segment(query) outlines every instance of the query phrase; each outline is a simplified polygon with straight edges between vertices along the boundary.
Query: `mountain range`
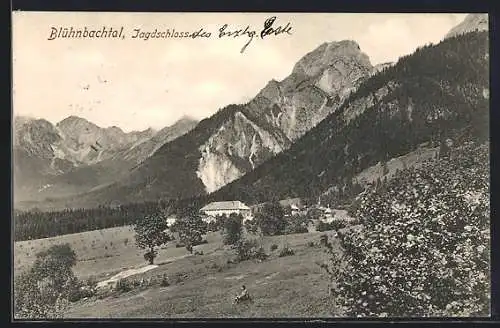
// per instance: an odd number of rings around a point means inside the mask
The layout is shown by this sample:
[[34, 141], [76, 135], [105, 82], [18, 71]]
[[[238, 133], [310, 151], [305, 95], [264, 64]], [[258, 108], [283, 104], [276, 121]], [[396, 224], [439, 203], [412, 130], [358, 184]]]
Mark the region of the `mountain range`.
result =
[[[359, 45], [353, 41], [345, 41], [325, 43], [304, 56], [293, 68], [291, 74], [282, 81], [271, 80], [252, 100], [245, 104], [226, 106], [211, 117], [201, 121], [194, 129], [182, 136], [163, 145], [141, 163], [111, 184], [73, 198], [75, 202], [82, 206], [152, 200], [160, 198], [183, 198], [212, 192], [247, 173], [274, 156], [289, 148], [291, 144], [328, 115], [336, 110], [348, 95], [373, 73], [374, 68], [371, 64], [367, 55], [361, 52]], [[72, 204], [71, 197], [66, 197], [65, 204]]]
[[25, 172], [40, 166], [44, 177], [51, 176], [56, 186], [82, 181], [79, 188], [70, 192], [63, 188], [59, 194], [64, 198], [45, 199], [43, 204], [49, 208], [66, 207], [83, 207], [174, 198], [206, 197], [219, 200], [238, 199], [252, 204], [268, 200], [292, 197], [315, 197], [329, 190], [343, 188], [361, 171], [388, 159], [410, 152], [426, 142], [434, 144], [445, 136], [454, 138], [465, 133], [471, 138], [484, 138], [487, 130], [489, 86], [488, 81], [488, 36], [484, 29], [484, 16], [470, 14], [464, 22], [452, 29], [441, 43], [420, 48], [413, 54], [402, 58], [396, 63], [384, 63], [374, 67], [355, 41], [349, 40], [324, 43], [299, 60], [288, 77], [281, 81], [271, 80], [249, 103], [227, 106], [198, 123], [188, 121], [175, 133], [165, 131], [166, 138], [157, 138], [159, 132], [149, 130], [127, 134], [116, 128], [101, 129], [89, 122], [85, 123], [71, 117], [53, 126], [47, 121], [31, 120], [28, 128], [23, 118], [14, 126], [24, 126], [16, 136], [21, 140], [44, 140], [35, 147], [29, 142], [15, 144], [16, 170]]
[[102, 128], [83, 118], [71, 116], [54, 125], [46, 120], [18, 116], [14, 118], [13, 141], [14, 194], [15, 201], [32, 200], [42, 200], [48, 197], [61, 197], [88, 191], [93, 188], [113, 182], [134, 167], [142, 162], [164, 144], [191, 130], [198, 122], [185, 116], [171, 126], [155, 131], [151, 129], [126, 133], [117, 127]]

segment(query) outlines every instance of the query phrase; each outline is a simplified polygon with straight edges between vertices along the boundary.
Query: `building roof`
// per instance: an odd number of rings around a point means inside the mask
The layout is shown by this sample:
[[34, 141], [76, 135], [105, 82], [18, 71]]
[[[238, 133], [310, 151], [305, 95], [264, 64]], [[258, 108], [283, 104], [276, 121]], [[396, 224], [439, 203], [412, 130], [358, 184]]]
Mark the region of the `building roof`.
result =
[[218, 210], [250, 210], [250, 208], [240, 201], [224, 201], [220, 202], [213, 202], [201, 208], [201, 211]]

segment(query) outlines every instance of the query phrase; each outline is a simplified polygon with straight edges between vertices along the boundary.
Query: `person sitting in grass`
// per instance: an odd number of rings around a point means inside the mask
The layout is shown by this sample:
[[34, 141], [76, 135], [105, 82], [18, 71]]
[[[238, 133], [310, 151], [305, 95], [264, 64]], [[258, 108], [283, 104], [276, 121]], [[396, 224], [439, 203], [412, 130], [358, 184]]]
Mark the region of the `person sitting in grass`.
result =
[[242, 288], [242, 290], [240, 294], [236, 296], [234, 302], [236, 303], [240, 303], [238, 302], [249, 300], [251, 299], [249, 294], [247, 290], [245, 285], [243, 285]]

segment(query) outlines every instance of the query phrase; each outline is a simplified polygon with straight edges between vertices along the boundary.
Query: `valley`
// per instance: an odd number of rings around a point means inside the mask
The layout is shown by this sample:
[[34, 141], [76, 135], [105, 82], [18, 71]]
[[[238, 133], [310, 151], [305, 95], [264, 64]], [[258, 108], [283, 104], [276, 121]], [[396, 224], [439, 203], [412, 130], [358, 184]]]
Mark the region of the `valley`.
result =
[[[378, 61], [373, 64], [358, 42], [348, 39], [324, 42], [299, 57], [282, 78], [268, 80], [252, 98], [226, 105], [199, 121], [186, 115], [165, 128], [126, 132], [117, 126], [101, 127], [75, 114], [55, 123], [42, 118], [15, 116], [13, 123], [14, 210], [11, 221], [13, 234], [14, 311], [17, 318], [101, 318], [300, 318], [323, 317], [391, 318], [406, 317], [483, 317], [491, 314], [490, 227], [490, 69], [488, 19], [486, 14], [471, 14], [443, 34], [439, 42], [423, 44], [395, 61]], [[215, 81], [210, 91], [218, 90]]]

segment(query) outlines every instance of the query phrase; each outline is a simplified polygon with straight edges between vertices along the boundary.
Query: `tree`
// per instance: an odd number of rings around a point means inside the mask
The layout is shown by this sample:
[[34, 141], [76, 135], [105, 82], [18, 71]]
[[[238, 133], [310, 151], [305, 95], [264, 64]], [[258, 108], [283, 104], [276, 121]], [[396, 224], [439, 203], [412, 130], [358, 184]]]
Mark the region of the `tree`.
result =
[[243, 218], [241, 214], [232, 213], [224, 222], [224, 245], [233, 245], [237, 243], [241, 238], [243, 231]]
[[193, 247], [200, 244], [203, 239], [202, 235], [207, 233], [207, 225], [201, 218], [197, 211], [193, 209], [189, 210], [184, 210], [180, 213], [181, 217], [173, 224], [171, 228], [172, 232], [178, 233], [179, 239], [180, 242], [185, 245], [186, 249], [191, 253], [193, 253]]
[[220, 215], [217, 215], [215, 221], [212, 225], [212, 231], [218, 231], [222, 230], [224, 226], [224, 222], [227, 220], [227, 216], [224, 214]]
[[296, 214], [292, 216], [291, 216], [288, 221], [286, 227], [286, 232], [287, 234], [300, 233], [304, 233], [308, 232], [308, 224], [313, 221], [306, 215], [300, 214]]
[[144, 254], [144, 258], [151, 264], [154, 264], [154, 259], [157, 255], [155, 248], [160, 246], [172, 240], [171, 236], [167, 233], [168, 225], [165, 215], [160, 213], [156, 213], [144, 217], [144, 218], [137, 221], [134, 227], [136, 244], [139, 248], [149, 250]]
[[256, 234], [260, 233], [259, 232], [259, 228], [258, 223], [255, 219], [249, 219], [244, 222], [244, 226], [247, 233]]
[[256, 213], [256, 217], [255, 219], [261, 231], [265, 235], [277, 235], [282, 234], [286, 226], [286, 221], [284, 217], [284, 211], [282, 206], [277, 202], [265, 203], [262, 210]]
[[72, 268], [76, 263], [76, 254], [71, 248], [69, 244], [53, 245], [47, 250], [36, 254], [36, 259], [32, 268], [16, 277], [14, 283], [14, 311], [16, 317], [33, 319], [42, 318], [54, 318], [61, 317], [64, 309], [67, 304], [69, 296], [73, 288], [73, 284], [76, 280]]

